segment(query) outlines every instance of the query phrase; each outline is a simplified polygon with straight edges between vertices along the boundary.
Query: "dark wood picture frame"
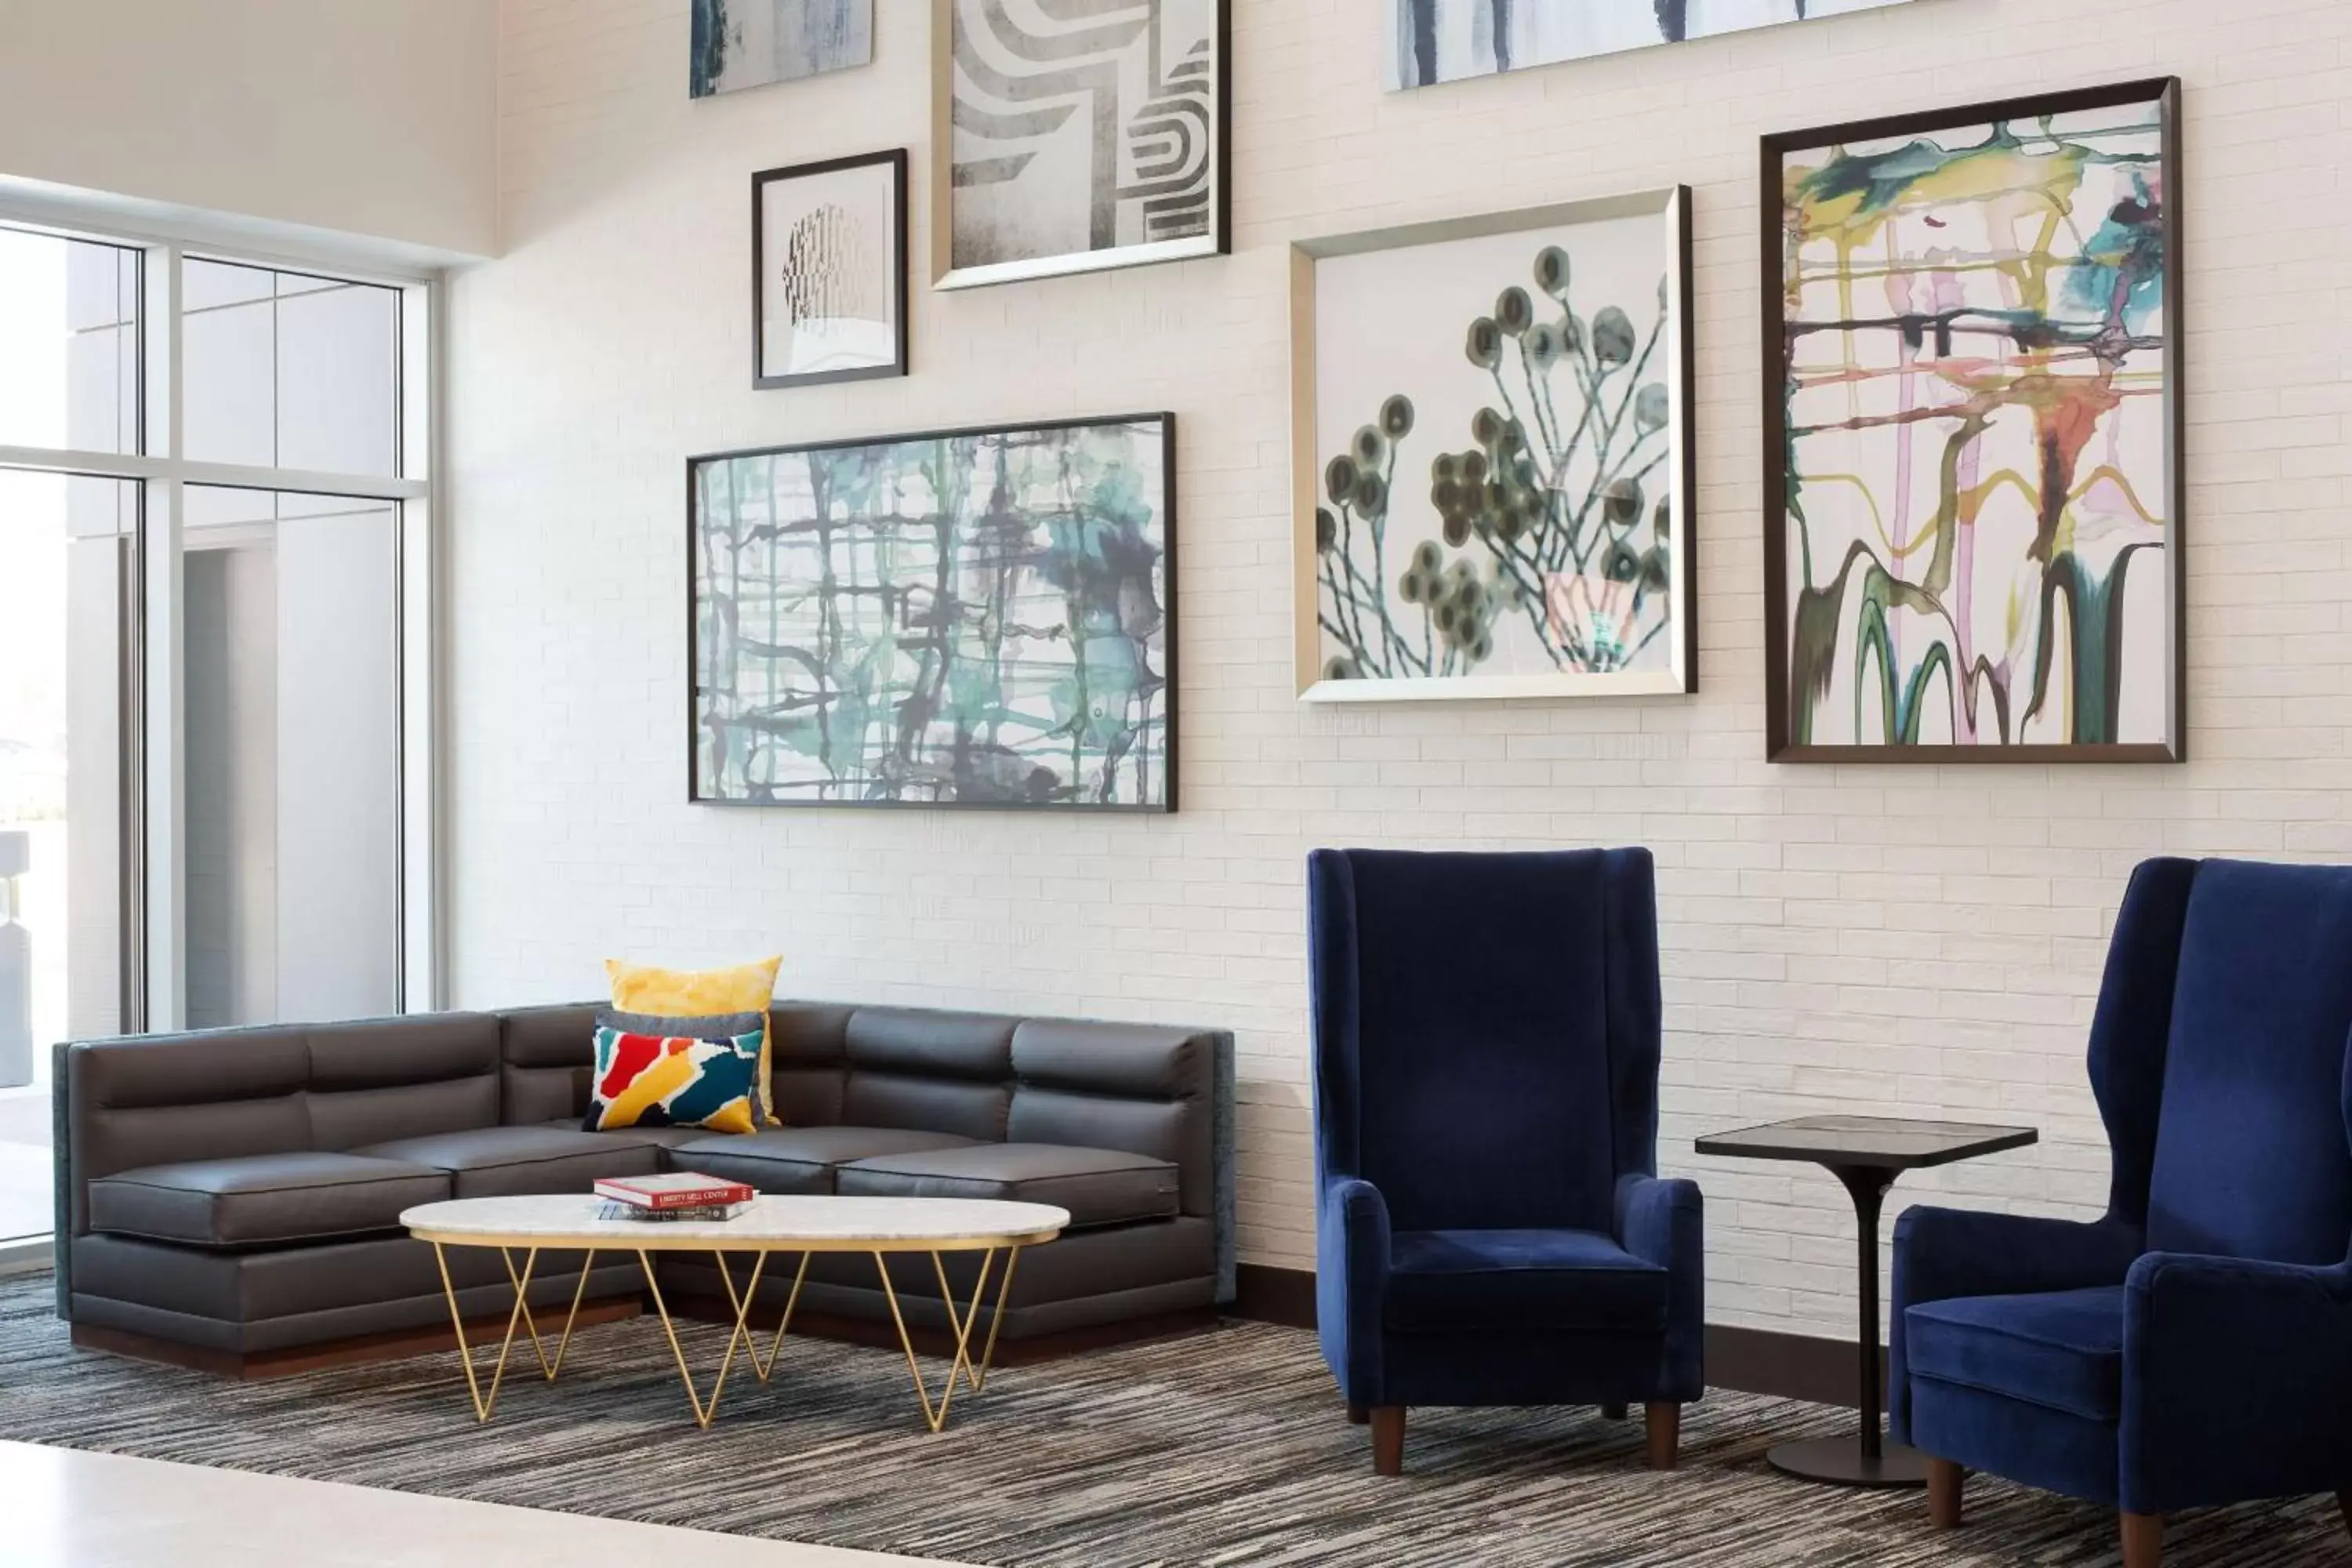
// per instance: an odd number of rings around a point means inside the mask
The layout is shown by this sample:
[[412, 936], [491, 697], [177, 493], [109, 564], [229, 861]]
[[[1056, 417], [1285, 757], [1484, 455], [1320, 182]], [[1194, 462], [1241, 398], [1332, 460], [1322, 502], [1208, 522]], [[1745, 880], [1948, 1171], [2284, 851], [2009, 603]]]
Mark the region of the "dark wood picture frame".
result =
[[[1962, 763], [2173, 763], [2187, 759], [2184, 421], [2184, 325], [2181, 202], [2181, 87], [2179, 78], [2165, 77], [1766, 135], [1760, 142], [1759, 219], [1764, 480], [1767, 761]], [[1789, 345], [1783, 301], [1783, 165], [1790, 153], [1976, 125], [2153, 102], [2158, 106], [2160, 156], [2164, 173], [2166, 246], [2162, 267], [2164, 355], [2162, 501], [2165, 508], [2165, 601], [2171, 622], [2166, 712], [2168, 737], [2161, 742], [1964, 744], [1829, 744], [1792, 742], [1787, 582], [1789, 451], [1785, 395]]]
[[[909, 369], [908, 281], [911, 252], [908, 236], [908, 152], [904, 149], [884, 151], [756, 172], [751, 177], [751, 238], [752, 385], [761, 390], [806, 386], [857, 380], [906, 376]], [[895, 357], [888, 364], [798, 374], [767, 374], [764, 358], [766, 275], [764, 206], [767, 186], [794, 180], [881, 166], [890, 169], [892, 232], [889, 259]]]
[[[687, 663], [686, 702], [688, 804], [752, 809], [989, 811], [1159, 816], [1177, 811], [1181, 767], [1177, 415], [1166, 410], [1057, 419], [1048, 418], [732, 449], [691, 455], [684, 460]], [[1160, 800], [1145, 803], [861, 800], [746, 800], [705, 795], [700, 775], [699, 609], [698, 588], [698, 472], [704, 465], [733, 459], [1042, 430], [1067, 430], [1154, 422], [1160, 426], [1163, 650], [1164, 731], [1160, 744], [1164, 785]]]

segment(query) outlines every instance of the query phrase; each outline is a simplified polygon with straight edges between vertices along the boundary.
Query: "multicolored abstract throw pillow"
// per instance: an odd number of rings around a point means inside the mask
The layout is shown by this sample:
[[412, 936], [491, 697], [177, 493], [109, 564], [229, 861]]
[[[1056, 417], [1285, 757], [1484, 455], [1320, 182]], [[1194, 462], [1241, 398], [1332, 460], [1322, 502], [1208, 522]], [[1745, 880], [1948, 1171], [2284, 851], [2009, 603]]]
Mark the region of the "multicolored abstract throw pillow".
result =
[[644, 1126], [702, 1127], [718, 1132], [750, 1133], [758, 1126], [758, 1077], [765, 1030], [758, 1026], [732, 1036], [637, 1032], [601, 1020], [594, 1035], [594, 1065], [584, 1129], [593, 1131]]
[[781, 961], [780, 955], [737, 966], [704, 971], [679, 971], [608, 959], [605, 965], [610, 982], [610, 1006], [629, 1013], [686, 1018], [753, 1012], [761, 1013], [763, 1047], [755, 1079], [758, 1107], [769, 1119], [775, 1117], [764, 1025]]

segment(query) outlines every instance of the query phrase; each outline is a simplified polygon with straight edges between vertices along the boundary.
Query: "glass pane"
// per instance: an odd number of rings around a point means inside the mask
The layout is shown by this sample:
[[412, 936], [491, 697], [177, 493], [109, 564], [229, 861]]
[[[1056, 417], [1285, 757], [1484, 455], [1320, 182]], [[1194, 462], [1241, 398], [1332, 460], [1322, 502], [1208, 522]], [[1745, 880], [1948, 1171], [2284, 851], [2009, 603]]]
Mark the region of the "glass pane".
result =
[[375, 500], [191, 487], [186, 514], [184, 700], [189, 1024], [194, 1026], [327, 1019], [394, 1012], [398, 1005], [397, 506]]
[[188, 456], [198, 460], [383, 477], [396, 474], [399, 293], [392, 289], [191, 258], [184, 263], [184, 426]]
[[120, 1033], [125, 992], [122, 827], [126, 690], [125, 630], [135, 579], [138, 488], [130, 482], [0, 470], [0, 1242], [50, 1230], [48, 1047], [56, 1041]]
[[138, 309], [140, 254], [133, 249], [0, 227], [0, 443], [121, 454], [138, 451]]

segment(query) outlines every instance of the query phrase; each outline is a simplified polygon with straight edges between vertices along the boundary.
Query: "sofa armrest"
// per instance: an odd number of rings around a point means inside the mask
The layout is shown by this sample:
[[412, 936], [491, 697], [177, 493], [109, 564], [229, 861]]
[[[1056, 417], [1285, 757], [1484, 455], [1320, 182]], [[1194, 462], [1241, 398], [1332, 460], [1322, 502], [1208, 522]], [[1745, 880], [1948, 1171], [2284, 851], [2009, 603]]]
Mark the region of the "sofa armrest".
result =
[[1613, 1190], [1612, 1217], [1615, 1239], [1628, 1253], [1669, 1271], [1665, 1392], [1672, 1399], [1697, 1400], [1704, 1387], [1704, 1340], [1705, 1258], [1703, 1197], [1696, 1182], [1633, 1173], [1619, 1177]]
[[1906, 1209], [1896, 1221], [1894, 1246], [1894, 1305], [1897, 1313], [1911, 1305], [1952, 1298], [2086, 1289], [2122, 1284], [2145, 1247], [2142, 1228], [2110, 1218], [2089, 1223], [1921, 1205]]
[[1887, 1398], [1890, 1432], [1898, 1442], [1910, 1442], [1906, 1310], [1913, 1305], [1953, 1298], [2044, 1292], [2114, 1286], [2122, 1283], [2144, 1247], [2143, 1228], [2111, 1216], [2089, 1223], [1920, 1205], [1904, 1210], [1895, 1229]]
[[2128, 1273], [2125, 1299], [2121, 1489], [2123, 1508], [2147, 1513], [2341, 1489], [2352, 1480], [2352, 1264], [2315, 1267], [2176, 1253], [2151, 1253], [2140, 1258]]
[[1371, 1183], [1350, 1177], [1332, 1179], [1325, 1184], [1318, 1212], [1317, 1321], [1324, 1353], [1349, 1402], [1364, 1405], [1382, 1404], [1381, 1317], [1391, 1258], [1391, 1232], [1386, 1201]]

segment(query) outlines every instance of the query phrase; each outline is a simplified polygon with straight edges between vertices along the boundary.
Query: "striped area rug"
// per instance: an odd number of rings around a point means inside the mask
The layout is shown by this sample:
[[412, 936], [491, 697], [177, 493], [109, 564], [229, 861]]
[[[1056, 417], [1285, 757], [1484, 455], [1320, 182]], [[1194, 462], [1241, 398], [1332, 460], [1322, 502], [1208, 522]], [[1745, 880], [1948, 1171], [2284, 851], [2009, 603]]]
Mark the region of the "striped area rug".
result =
[[[1591, 1409], [1414, 1413], [1402, 1479], [1370, 1475], [1367, 1431], [1348, 1425], [1310, 1334], [1255, 1323], [999, 1373], [939, 1436], [922, 1429], [902, 1355], [814, 1341], [788, 1343], [772, 1385], [731, 1377], [714, 1428], [694, 1427], [657, 1322], [649, 1318], [583, 1330], [558, 1384], [544, 1384], [527, 1356], [488, 1426], [474, 1423], [453, 1356], [447, 1353], [247, 1384], [73, 1350], [52, 1313], [47, 1276], [0, 1280], [0, 1437], [673, 1525], [1018, 1568], [1251, 1568], [1305, 1564], [1659, 1568], [1799, 1563], [1808, 1568], [1979, 1568], [2116, 1563], [2112, 1515], [1979, 1478], [1970, 1479], [1969, 1527], [1944, 1536], [1928, 1531], [1921, 1493], [1861, 1493], [1797, 1482], [1769, 1470], [1761, 1456], [1771, 1441], [1839, 1430], [1838, 1412], [1785, 1401], [1717, 1393], [1685, 1414], [1683, 1468], [1660, 1476], [1642, 1468], [1639, 1419], [1612, 1423]], [[2184, 1515], [2168, 1536], [2171, 1568], [2341, 1568], [2352, 1555], [2331, 1499]], [[706, 1387], [724, 1331], [698, 1323], [680, 1330]]]

